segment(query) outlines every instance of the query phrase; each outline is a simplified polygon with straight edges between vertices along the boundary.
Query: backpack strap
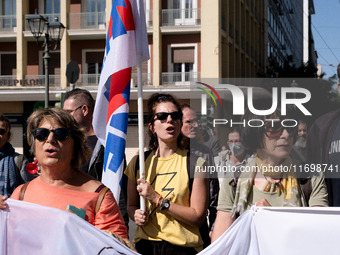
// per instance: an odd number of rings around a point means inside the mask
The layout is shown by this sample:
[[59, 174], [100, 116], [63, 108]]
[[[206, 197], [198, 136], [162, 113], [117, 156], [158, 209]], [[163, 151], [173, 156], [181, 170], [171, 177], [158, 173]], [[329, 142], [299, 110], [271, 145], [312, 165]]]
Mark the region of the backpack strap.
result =
[[189, 181], [189, 186], [190, 196], [191, 194], [194, 178], [189, 178], [192, 176], [194, 176], [195, 170], [196, 165], [198, 157], [197, 155], [188, 151], [187, 156], [187, 170]]
[[20, 192], [19, 199], [21, 201], [23, 201], [26, 190], [30, 182], [27, 182], [24, 184], [23, 185]]
[[103, 185], [102, 185], [97, 188], [96, 192], [100, 194], [99, 195], [96, 203], [95, 210], [95, 216], [98, 213], [100, 208], [105, 195], [109, 190], [109, 188]]

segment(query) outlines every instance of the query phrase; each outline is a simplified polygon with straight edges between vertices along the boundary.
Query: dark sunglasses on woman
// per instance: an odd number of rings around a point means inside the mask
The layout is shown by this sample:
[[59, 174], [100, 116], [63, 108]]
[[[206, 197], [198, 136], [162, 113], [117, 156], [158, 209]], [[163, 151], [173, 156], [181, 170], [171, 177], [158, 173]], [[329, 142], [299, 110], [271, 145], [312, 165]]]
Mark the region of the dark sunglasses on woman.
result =
[[290, 136], [292, 136], [297, 132], [297, 128], [295, 127], [284, 127], [280, 124], [282, 123], [278, 121], [279, 122], [267, 122], [265, 125], [265, 133], [268, 138], [273, 139], [277, 139], [282, 135], [284, 128], [288, 132]]
[[46, 140], [51, 132], [52, 132], [55, 139], [59, 141], [63, 141], [67, 139], [69, 136], [71, 132], [69, 129], [65, 128], [58, 128], [54, 130], [50, 130], [45, 128], [37, 128], [32, 131], [34, 138], [42, 142]]
[[178, 120], [182, 119], [182, 112], [180, 111], [176, 111], [178, 112], [170, 112], [172, 113], [166, 112], [161, 112], [155, 113], [155, 116], [158, 118], [156, 119], [163, 121], [161, 120], [166, 120], [168, 118], [169, 114], [173, 120]]

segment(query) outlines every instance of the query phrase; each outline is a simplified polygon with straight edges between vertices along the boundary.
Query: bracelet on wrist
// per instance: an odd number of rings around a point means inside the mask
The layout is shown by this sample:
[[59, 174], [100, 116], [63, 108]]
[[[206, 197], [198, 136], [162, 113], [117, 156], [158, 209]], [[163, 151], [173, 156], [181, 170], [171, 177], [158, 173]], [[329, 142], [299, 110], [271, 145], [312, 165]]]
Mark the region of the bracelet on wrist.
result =
[[159, 196], [156, 203], [156, 207], [159, 207], [160, 203], [160, 201], [161, 201], [163, 197], [160, 195]]

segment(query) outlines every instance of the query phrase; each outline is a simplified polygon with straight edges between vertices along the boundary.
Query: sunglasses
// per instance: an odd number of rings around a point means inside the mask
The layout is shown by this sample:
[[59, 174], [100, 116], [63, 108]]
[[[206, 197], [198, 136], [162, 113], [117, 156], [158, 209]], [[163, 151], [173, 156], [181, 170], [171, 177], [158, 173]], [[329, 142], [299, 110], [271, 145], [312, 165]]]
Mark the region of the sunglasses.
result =
[[0, 128], [0, 135], [4, 135], [6, 133], [6, 129]]
[[32, 131], [34, 138], [42, 142], [46, 140], [51, 132], [52, 132], [55, 139], [59, 141], [63, 141], [67, 139], [69, 136], [71, 132], [70, 129], [64, 128], [58, 128], [54, 130], [50, 130], [45, 128], [37, 128]]
[[164, 112], [160, 112], [155, 114], [154, 116], [156, 116], [158, 120], [162, 121], [167, 119], [169, 115], [170, 115], [173, 120], [178, 120], [182, 119], [182, 112], [180, 111], [176, 111], [178, 112], [170, 112], [172, 113]]
[[277, 139], [282, 135], [283, 131], [283, 130], [287, 130], [290, 136], [293, 136], [296, 131], [297, 131], [296, 127], [283, 127], [281, 124], [281, 122], [277, 122], [269, 123], [269, 122], [265, 124], [265, 133], [268, 138], [273, 139]]

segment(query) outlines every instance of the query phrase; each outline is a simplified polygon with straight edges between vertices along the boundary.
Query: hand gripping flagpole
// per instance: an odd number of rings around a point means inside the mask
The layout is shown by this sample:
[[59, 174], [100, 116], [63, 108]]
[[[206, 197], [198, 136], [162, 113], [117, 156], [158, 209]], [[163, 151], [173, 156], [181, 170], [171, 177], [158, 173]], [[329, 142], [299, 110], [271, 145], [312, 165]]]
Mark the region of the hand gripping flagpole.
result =
[[[145, 178], [144, 169], [144, 140], [144, 127], [143, 112], [143, 108], [142, 87], [142, 74], [141, 63], [138, 63], [137, 68], [137, 73], [138, 93], [138, 117], [139, 147], [139, 154], [140, 178]], [[140, 209], [145, 211], [145, 200], [141, 195], [140, 198]]]

